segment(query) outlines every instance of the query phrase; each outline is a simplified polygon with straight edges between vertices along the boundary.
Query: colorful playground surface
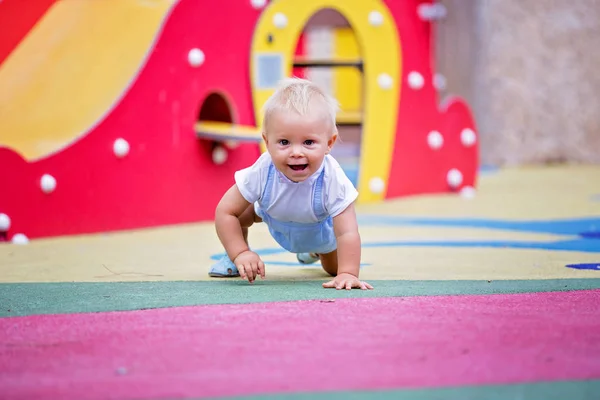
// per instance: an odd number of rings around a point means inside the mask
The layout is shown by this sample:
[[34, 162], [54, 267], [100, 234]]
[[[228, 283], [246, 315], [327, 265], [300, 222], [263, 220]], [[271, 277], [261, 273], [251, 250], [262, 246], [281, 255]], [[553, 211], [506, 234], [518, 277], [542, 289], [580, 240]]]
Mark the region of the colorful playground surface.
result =
[[588, 166], [482, 169], [476, 194], [468, 193], [409, 197], [358, 207], [363, 245], [362, 278], [376, 286], [373, 291], [322, 289], [321, 284], [327, 278], [318, 266], [299, 266], [294, 256], [281, 250], [259, 224], [250, 231], [251, 245], [267, 263], [267, 277], [251, 285], [238, 278], [209, 279], [208, 266], [222, 253], [212, 223], [196, 223], [141, 230], [33, 240], [28, 246], [0, 245], [0, 391], [6, 399], [272, 398], [541, 399], [596, 399], [600, 386], [600, 168]]
[[[480, 134], [469, 103], [449, 92], [442, 98], [441, 71], [435, 71], [435, 24], [445, 16], [445, 5], [427, 0], [235, 0], [39, 1], [0, 0], [0, 232], [0, 399], [332, 399], [481, 399], [598, 400], [600, 389], [600, 166], [556, 165], [496, 169], [480, 166]], [[251, 164], [264, 149], [260, 142], [262, 106], [281, 78], [323, 67], [334, 69], [326, 83], [343, 105], [336, 121], [344, 127], [334, 152], [360, 193], [357, 207], [362, 243], [361, 278], [376, 287], [373, 291], [324, 289], [321, 284], [329, 278], [318, 265], [299, 265], [295, 256], [282, 250], [260, 223], [250, 230], [250, 246], [266, 261], [266, 278], [250, 284], [238, 278], [209, 278], [209, 267], [224, 254], [212, 221], [216, 204], [233, 181], [234, 172]]]

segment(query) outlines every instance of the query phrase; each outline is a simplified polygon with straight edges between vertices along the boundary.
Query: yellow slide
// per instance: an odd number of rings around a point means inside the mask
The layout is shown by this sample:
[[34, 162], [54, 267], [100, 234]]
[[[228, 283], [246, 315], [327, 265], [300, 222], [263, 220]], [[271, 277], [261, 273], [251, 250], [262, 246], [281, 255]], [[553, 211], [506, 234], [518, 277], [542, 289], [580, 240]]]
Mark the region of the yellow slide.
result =
[[13, 149], [29, 160], [38, 159], [60, 150], [79, 138], [103, 119], [125, 92], [146, 60], [164, 21], [176, 0], [103, 0], [99, 1], [61, 0], [54, 4], [18, 46], [0, 66], [0, 145]]

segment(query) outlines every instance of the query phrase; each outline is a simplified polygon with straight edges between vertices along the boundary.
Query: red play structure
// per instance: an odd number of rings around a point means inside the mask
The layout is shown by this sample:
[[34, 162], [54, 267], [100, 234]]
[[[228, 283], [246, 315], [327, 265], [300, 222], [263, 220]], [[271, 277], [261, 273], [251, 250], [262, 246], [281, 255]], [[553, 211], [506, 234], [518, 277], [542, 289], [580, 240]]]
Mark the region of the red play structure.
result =
[[[271, 5], [255, 0], [222, 0], [217, 2], [197, 0], [164, 1], [166, 11], [145, 50], [145, 56], [113, 103], [63, 145], [35, 154], [37, 144], [25, 137], [38, 129], [19, 130], [19, 120], [41, 127], [60, 124], [46, 115], [37, 122], [38, 110], [68, 101], [73, 117], [77, 116], [80, 97], [85, 95], [86, 85], [79, 85], [72, 98], [64, 98], [60, 88], [53, 91], [57, 102], [38, 104], [34, 95], [26, 108], [14, 110], [22, 89], [36, 75], [43, 74], [41, 60], [52, 53], [52, 48], [36, 49], [38, 58], [20, 68], [19, 76], [6, 77], [12, 62], [25, 51], [18, 53], [30, 30], [47, 18], [57, 18], [57, 3], [42, 0], [28, 2], [27, 13], [21, 13], [20, 0], [4, 0], [0, 5], [0, 25], [11, 27], [0, 39], [0, 120], [7, 120], [10, 109], [12, 125], [0, 122], [0, 228], [6, 241], [18, 233], [30, 238], [120, 230], [210, 220], [220, 197], [233, 182], [234, 171], [249, 165], [259, 156], [261, 149], [255, 134], [240, 132], [236, 145], [220, 146], [218, 140], [198, 136], [196, 126], [199, 121], [207, 120], [245, 127], [258, 127], [252, 96], [252, 78], [249, 66], [254, 31], [261, 14]], [[388, 198], [414, 194], [445, 192], [475, 186], [478, 152], [475, 124], [467, 107], [460, 99], [452, 99], [439, 106], [433, 82], [431, 37], [434, 21], [420, 6], [434, 6], [430, 1], [413, 0], [397, 1], [382, 1], [394, 19], [402, 41], [402, 71], [396, 135], [389, 177], [383, 197]], [[226, 153], [226, 159], [215, 160], [215, 146]], [[56, 35], [72, 36], [78, 32], [64, 31]], [[60, 10], [65, 16], [73, 10]]]

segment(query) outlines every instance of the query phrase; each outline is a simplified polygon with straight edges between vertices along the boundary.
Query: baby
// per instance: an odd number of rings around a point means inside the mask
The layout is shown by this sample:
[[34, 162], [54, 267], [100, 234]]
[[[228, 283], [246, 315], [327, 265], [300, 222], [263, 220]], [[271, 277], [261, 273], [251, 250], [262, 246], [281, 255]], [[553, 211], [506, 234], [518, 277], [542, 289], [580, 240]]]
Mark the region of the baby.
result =
[[338, 137], [336, 122], [338, 103], [310, 81], [297, 78], [286, 78], [264, 105], [263, 137], [268, 151], [262, 154], [253, 165], [235, 173], [235, 183], [224, 195], [216, 208], [215, 221], [217, 234], [227, 254], [212, 267], [209, 274], [213, 276], [240, 276], [252, 283], [258, 276], [265, 277], [265, 266], [258, 254], [250, 250], [248, 243], [248, 229], [253, 223], [264, 222], [275, 240], [285, 249], [296, 254], [300, 263], [307, 264], [321, 260], [322, 268], [334, 278], [322, 285], [326, 288], [347, 289], [374, 289], [371, 285], [359, 280], [361, 245], [354, 205], [358, 193], [335, 159], [329, 154]]

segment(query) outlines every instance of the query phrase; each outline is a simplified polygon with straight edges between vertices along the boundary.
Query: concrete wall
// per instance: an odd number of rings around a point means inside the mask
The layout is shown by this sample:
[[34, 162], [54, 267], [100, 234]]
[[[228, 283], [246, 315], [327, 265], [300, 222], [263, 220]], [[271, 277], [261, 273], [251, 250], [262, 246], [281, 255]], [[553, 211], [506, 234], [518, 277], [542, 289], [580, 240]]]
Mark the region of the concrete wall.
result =
[[437, 70], [447, 77], [447, 92], [457, 94], [467, 99], [473, 108], [481, 137], [482, 154], [481, 161], [485, 164], [508, 165], [553, 162], [600, 162], [600, 0], [440, 0], [448, 9], [447, 18], [436, 23]]

